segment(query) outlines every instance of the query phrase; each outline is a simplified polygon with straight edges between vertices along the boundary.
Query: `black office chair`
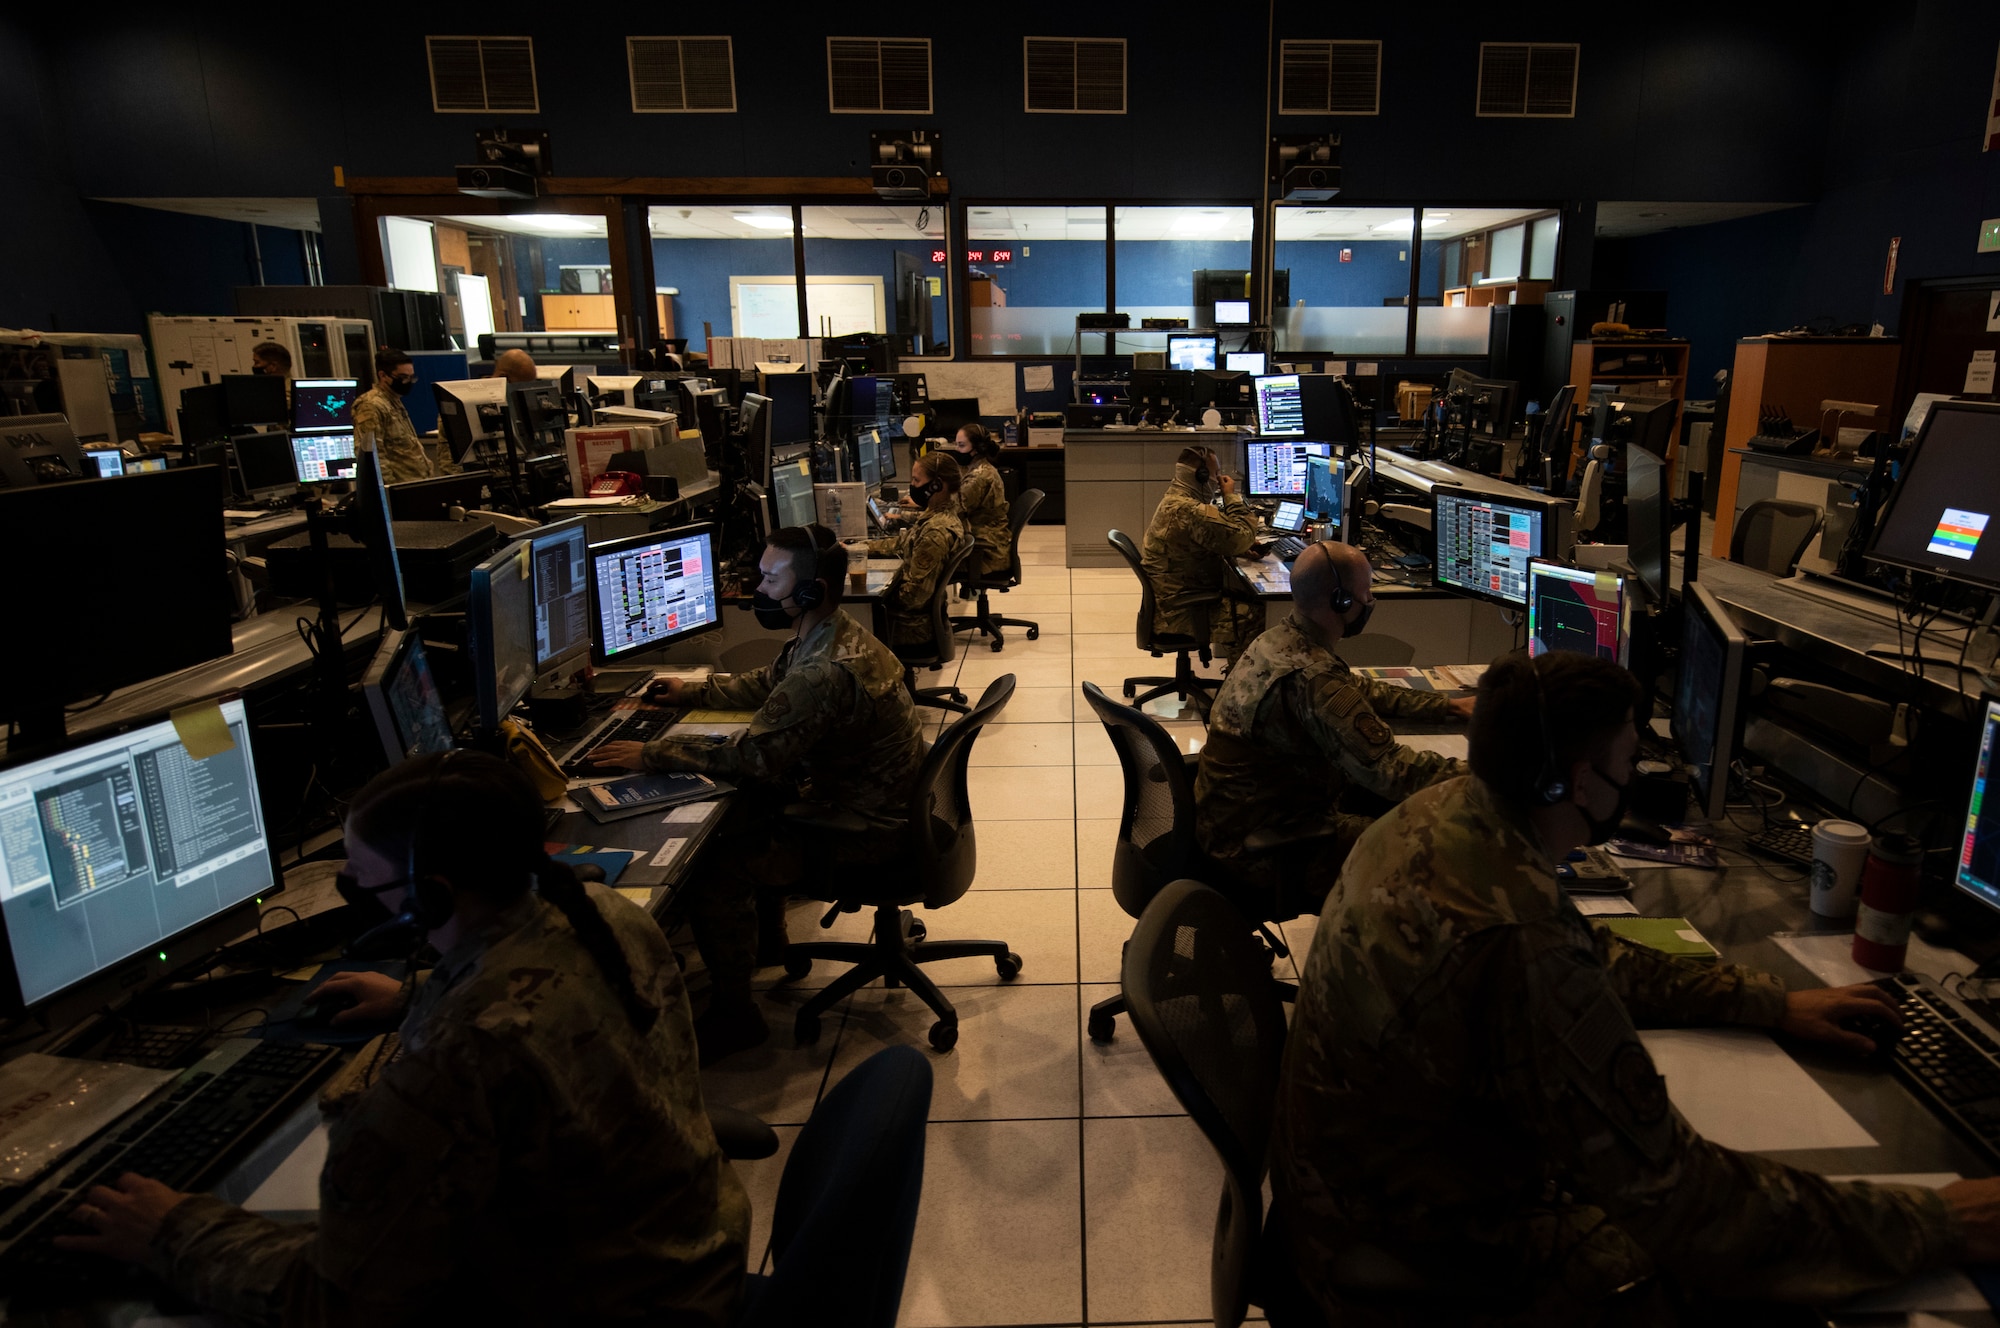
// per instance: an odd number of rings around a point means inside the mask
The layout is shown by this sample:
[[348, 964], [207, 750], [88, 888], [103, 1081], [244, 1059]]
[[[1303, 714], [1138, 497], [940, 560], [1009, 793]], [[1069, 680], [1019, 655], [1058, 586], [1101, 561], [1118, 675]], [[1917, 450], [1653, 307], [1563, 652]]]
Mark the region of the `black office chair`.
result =
[[[1104, 727], [1118, 757], [1124, 781], [1120, 823], [1114, 846], [1111, 886], [1115, 902], [1136, 920], [1166, 884], [1194, 873], [1220, 879], [1223, 871], [1201, 853], [1195, 837], [1194, 758], [1184, 756], [1171, 736], [1151, 715], [1109, 699], [1095, 683], [1081, 683], [1086, 700]], [[1127, 1008], [1123, 993], [1095, 1003], [1086, 1021], [1091, 1040], [1105, 1043], [1115, 1037], [1115, 1018]], [[1275, 933], [1258, 926], [1269, 956], [1283, 956], [1290, 953]], [[1267, 979], [1281, 995], [1295, 995], [1296, 987], [1269, 976], [1267, 956]], [[1254, 909], [1261, 900], [1245, 900]]]
[[1792, 575], [1801, 556], [1823, 527], [1825, 518], [1823, 510], [1810, 504], [1770, 498], [1752, 503], [1737, 518], [1731, 538], [1730, 561], [1758, 568], [1781, 578]]
[[748, 1276], [735, 1328], [786, 1328], [807, 1323], [845, 1328], [893, 1328], [897, 1318], [921, 1197], [933, 1072], [922, 1052], [894, 1045], [867, 1058], [829, 1091], [801, 1130], [785, 1166], [771, 1220], [772, 1273]]
[[1031, 489], [1010, 500], [1010, 546], [1009, 567], [1003, 571], [974, 575], [965, 581], [966, 588], [977, 592], [976, 615], [955, 617], [950, 621], [955, 631], [973, 629], [992, 637], [990, 649], [997, 652], [1003, 648], [1004, 640], [1001, 628], [1010, 626], [1025, 628], [1028, 640], [1039, 639], [1039, 626], [1033, 621], [994, 616], [991, 612], [988, 596], [990, 592], [1006, 593], [1023, 582], [1020, 549], [1021, 534], [1046, 496], [1040, 489]]
[[946, 558], [933, 591], [929, 609], [932, 626], [931, 640], [925, 643], [892, 646], [892, 650], [904, 665], [904, 682], [916, 704], [936, 707], [962, 714], [968, 711], [965, 694], [955, 686], [921, 688], [916, 685], [917, 669], [937, 671], [957, 657], [957, 646], [953, 621], [948, 613], [949, 595], [963, 566], [976, 547], [969, 534]]
[[[973, 741], [1007, 704], [1016, 684], [1011, 673], [989, 684], [970, 712], [944, 729], [921, 765], [909, 807], [903, 850], [889, 861], [851, 868], [829, 863], [812, 875], [804, 894], [835, 903], [820, 921], [828, 928], [839, 913], [875, 909], [874, 937], [870, 942], [795, 942], [786, 950], [785, 971], [794, 980], [805, 977], [815, 959], [841, 960], [855, 965], [806, 1002], [795, 1018], [795, 1036], [801, 1044], [817, 1040], [821, 1015], [854, 991], [879, 978], [909, 987], [938, 1017], [928, 1036], [937, 1051], [950, 1051], [959, 1037], [956, 1009], [918, 965], [949, 959], [990, 956], [1001, 978], [1010, 981], [1021, 972], [1022, 959], [1001, 941], [928, 941], [924, 924], [909, 912], [910, 904], [936, 910], [963, 897], [973, 881], [978, 856], [966, 774]], [[794, 806], [785, 815], [820, 832], [881, 835], [845, 813]]]
[[[1136, 621], [1136, 644], [1157, 658], [1169, 651], [1176, 652], [1175, 674], [1171, 677], [1141, 677], [1124, 679], [1123, 694], [1139, 707], [1171, 693], [1184, 702], [1192, 700], [1205, 721], [1212, 698], [1209, 693], [1219, 689], [1222, 681], [1198, 676], [1194, 673], [1189, 654], [1198, 654], [1204, 666], [1212, 659], [1207, 641], [1188, 636], [1155, 631], [1153, 626], [1158, 599], [1156, 589], [1143, 565], [1140, 552], [1129, 536], [1114, 528], [1107, 532], [1107, 539], [1121, 555], [1140, 582], [1142, 594]], [[1189, 592], [1176, 597], [1169, 607], [1178, 608], [1220, 603], [1220, 592]], [[1142, 686], [1149, 690], [1135, 696]]]
[[1285, 1322], [1278, 1311], [1298, 1297], [1282, 1259], [1259, 1258], [1264, 1245], [1262, 1191], [1287, 1028], [1282, 1006], [1269, 978], [1268, 965], [1243, 916], [1221, 894], [1196, 881], [1181, 878], [1165, 886], [1146, 907], [1125, 950], [1121, 985], [1134, 1027], [1167, 1084], [1218, 1153], [1226, 1169], [1211, 1260], [1211, 1308], [1217, 1328], [1236, 1328], [1252, 1303], [1265, 1307], [1273, 1322]]

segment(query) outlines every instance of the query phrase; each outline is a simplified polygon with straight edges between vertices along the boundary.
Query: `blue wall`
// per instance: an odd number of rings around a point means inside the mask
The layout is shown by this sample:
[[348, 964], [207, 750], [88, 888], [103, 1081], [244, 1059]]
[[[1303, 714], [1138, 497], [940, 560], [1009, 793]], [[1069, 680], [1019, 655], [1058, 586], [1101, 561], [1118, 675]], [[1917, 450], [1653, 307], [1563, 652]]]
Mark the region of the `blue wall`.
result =
[[[980, 267], [1006, 294], [1007, 305], [1019, 307], [1069, 307], [1103, 309], [1105, 294], [1105, 242], [1097, 240], [1030, 241], [1025, 257], [1016, 243], [1014, 261], [1006, 265], [984, 265]], [[980, 242], [982, 247], [990, 247], [991, 242]]]
[[[1357, 307], [1381, 307], [1384, 298], [1407, 296], [1409, 276], [1408, 241], [1284, 241], [1274, 245], [1274, 268], [1289, 271], [1289, 298], [1295, 306], [1302, 298], [1309, 308]], [[1352, 249], [1352, 260], [1345, 264], [1338, 262], [1341, 248]]]
[[555, 291], [560, 289], [560, 271], [563, 266], [610, 266], [608, 239], [592, 237], [545, 237], [540, 240], [543, 268], [541, 290]]

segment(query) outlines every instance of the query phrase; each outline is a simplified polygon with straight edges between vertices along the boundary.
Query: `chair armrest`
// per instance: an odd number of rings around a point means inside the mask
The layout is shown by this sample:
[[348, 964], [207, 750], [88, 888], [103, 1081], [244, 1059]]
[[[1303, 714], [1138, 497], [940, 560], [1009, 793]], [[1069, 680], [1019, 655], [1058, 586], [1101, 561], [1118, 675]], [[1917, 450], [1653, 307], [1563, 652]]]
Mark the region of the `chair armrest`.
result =
[[1172, 609], [1186, 607], [1198, 604], [1219, 602], [1223, 597], [1220, 591], [1196, 591], [1179, 594], [1166, 600], [1163, 606]]
[[724, 1156], [732, 1160], [758, 1160], [774, 1156], [780, 1142], [773, 1129], [760, 1118], [736, 1108], [709, 1103], [707, 1113]]
[[801, 802], [787, 805], [783, 812], [784, 819], [793, 825], [825, 832], [851, 834], [866, 834], [872, 829], [865, 819], [853, 812], [816, 803]]

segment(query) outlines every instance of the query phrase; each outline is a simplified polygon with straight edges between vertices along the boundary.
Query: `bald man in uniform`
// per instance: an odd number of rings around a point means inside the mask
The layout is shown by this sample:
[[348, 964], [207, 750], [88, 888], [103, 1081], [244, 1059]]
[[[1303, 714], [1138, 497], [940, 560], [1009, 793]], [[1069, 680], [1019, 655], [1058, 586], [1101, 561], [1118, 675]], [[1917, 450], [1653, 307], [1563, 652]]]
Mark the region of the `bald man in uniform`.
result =
[[537, 364], [525, 350], [514, 348], [502, 351], [494, 360], [494, 376], [510, 383], [534, 383], [537, 379]]
[[[1342, 639], [1364, 631], [1375, 605], [1366, 555], [1344, 543], [1310, 544], [1292, 567], [1293, 612], [1256, 638], [1231, 670], [1212, 707], [1196, 782], [1197, 843], [1239, 883], [1316, 913], [1348, 852], [1374, 816], [1341, 808], [1353, 789], [1393, 804], [1433, 783], [1466, 773], [1462, 762], [1437, 753], [1414, 751], [1398, 743], [1383, 715], [1433, 722], [1469, 719], [1473, 701], [1389, 685], [1355, 674], [1336, 652]], [[1290, 841], [1281, 848], [1258, 853], [1245, 842], [1260, 829]]]

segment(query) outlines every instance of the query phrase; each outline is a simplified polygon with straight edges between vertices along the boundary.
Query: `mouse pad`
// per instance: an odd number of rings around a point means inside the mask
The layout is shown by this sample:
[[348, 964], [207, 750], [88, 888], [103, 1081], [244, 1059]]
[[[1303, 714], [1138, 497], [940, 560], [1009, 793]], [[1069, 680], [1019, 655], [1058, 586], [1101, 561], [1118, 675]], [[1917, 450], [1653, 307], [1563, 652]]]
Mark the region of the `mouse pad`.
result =
[[296, 1021], [297, 1014], [327, 978], [345, 972], [379, 972], [401, 981], [408, 972], [408, 962], [400, 960], [371, 962], [340, 960], [323, 964], [313, 977], [270, 1007], [267, 1021], [249, 1034], [282, 1045], [358, 1046], [394, 1026], [372, 1021], [333, 1026], [303, 1026]]

